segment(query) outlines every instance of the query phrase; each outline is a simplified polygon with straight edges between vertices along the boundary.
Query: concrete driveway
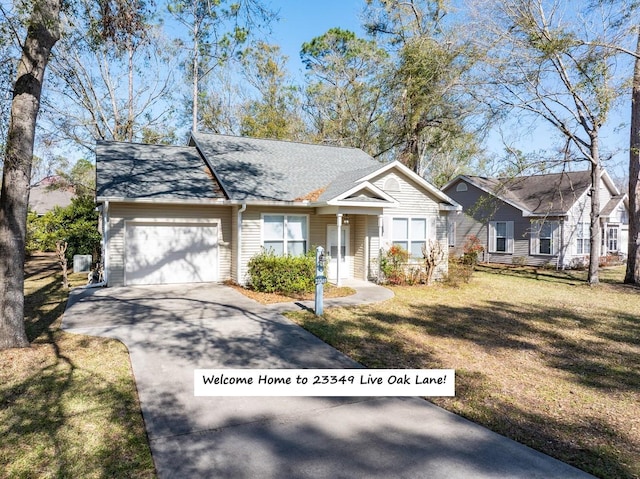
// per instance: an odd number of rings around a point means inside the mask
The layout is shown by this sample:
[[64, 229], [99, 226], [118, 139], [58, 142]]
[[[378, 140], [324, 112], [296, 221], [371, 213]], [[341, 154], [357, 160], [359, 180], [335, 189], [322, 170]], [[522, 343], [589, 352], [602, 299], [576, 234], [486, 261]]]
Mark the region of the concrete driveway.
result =
[[359, 365], [280, 315], [277, 308], [263, 307], [224, 285], [195, 285], [73, 290], [63, 320], [63, 328], [71, 332], [117, 338], [128, 347], [156, 469], [160, 478], [419, 478], [581, 478], [592, 477], [576, 469], [443, 410], [420, 398], [212, 397], [193, 397], [193, 370], [199, 368], [353, 368]]

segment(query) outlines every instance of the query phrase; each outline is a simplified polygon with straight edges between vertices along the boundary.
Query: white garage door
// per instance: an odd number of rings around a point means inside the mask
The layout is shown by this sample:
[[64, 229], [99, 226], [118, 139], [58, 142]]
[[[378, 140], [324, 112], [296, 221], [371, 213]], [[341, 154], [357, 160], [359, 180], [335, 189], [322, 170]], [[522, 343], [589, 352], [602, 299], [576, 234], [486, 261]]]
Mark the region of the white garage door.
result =
[[187, 224], [178, 224], [138, 223], [128, 222], [126, 226], [125, 243], [125, 284], [161, 284], [210, 282], [218, 280], [217, 225]]

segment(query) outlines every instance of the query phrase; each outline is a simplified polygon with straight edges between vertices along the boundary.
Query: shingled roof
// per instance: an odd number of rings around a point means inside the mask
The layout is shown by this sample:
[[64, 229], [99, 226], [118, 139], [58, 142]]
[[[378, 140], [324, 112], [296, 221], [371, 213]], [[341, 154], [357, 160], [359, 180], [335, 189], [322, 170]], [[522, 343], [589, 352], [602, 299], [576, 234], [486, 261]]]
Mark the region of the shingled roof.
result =
[[96, 145], [96, 164], [97, 174], [96, 197], [107, 198], [176, 200], [202, 200], [225, 199], [221, 186], [195, 148], [102, 141]]
[[192, 133], [191, 144], [198, 148], [221, 183], [224, 190], [231, 200], [289, 201], [312, 200], [320, 196], [325, 197], [329, 190], [334, 194], [354, 186], [355, 180], [383, 165], [360, 149], [291, 142], [287, 141], [251, 138], [201, 133]]
[[591, 175], [589, 171], [576, 171], [539, 175], [525, 176], [510, 178], [491, 178], [476, 176], [466, 176], [469, 182], [526, 212], [536, 215], [558, 215], [565, 214], [588, 189], [591, 185]]

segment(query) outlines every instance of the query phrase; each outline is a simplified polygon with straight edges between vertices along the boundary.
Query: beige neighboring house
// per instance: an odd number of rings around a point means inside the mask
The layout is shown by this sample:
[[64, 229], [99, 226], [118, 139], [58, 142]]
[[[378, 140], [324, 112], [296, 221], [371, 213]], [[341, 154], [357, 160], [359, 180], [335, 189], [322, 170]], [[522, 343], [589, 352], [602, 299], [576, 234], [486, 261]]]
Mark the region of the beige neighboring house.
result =
[[[450, 254], [461, 255], [465, 244], [471, 234], [477, 236], [485, 249], [481, 259], [487, 262], [538, 266], [551, 264], [560, 268], [583, 265], [588, 262], [590, 247], [591, 171], [572, 171], [568, 172], [507, 178], [493, 178], [461, 175], [443, 187], [444, 192], [464, 207], [464, 213], [453, 217], [450, 223]], [[601, 239], [601, 254], [617, 256], [622, 260], [627, 256], [629, 219], [628, 199], [626, 194], [621, 194], [606, 171], [602, 172], [599, 192]]]
[[52, 188], [52, 185], [60, 181], [60, 177], [54, 175], [46, 177], [30, 187], [29, 202], [29, 209], [35, 212], [38, 216], [42, 216], [47, 212], [53, 210], [55, 206], [62, 207], [69, 206], [75, 196], [75, 192], [65, 188]]
[[398, 162], [382, 164], [359, 149], [211, 134], [194, 133], [185, 147], [109, 142], [97, 142], [97, 200], [103, 220], [104, 269], [108, 286], [143, 284], [214, 282], [230, 280], [246, 284], [248, 261], [265, 247], [279, 254], [303, 254], [320, 245], [325, 247], [329, 261], [329, 280], [338, 283], [344, 279], [376, 280], [379, 251], [396, 243], [415, 253], [429, 240], [439, 240], [446, 250], [448, 216], [462, 209], [455, 201]]

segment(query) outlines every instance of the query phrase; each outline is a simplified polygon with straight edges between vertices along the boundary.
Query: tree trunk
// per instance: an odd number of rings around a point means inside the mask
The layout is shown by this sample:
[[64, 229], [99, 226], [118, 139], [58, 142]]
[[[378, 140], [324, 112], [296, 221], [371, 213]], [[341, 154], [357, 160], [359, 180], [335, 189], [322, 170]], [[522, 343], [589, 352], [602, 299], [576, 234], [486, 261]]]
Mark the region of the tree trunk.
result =
[[632, 92], [631, 125], [629, 167], [629, 220], [628, 253], [626, 272], [624, 282], [634, 284], [640, 284], [640, 28], [639, 26], [634, 69]]
[[10, 123], [7, 136], [3, 178], [0, 196], [0, 349], [29, 346], [24, 325], [24, 276], [25, 242], [28, 202], [36, 120], [39, 109], [44, 75], [51, 51], [59, 37], [61, 0], [34, 0], [20, 59], [12, 101]]
[[590, 253], [588, 275], [587, 281], [589, 285], [595, 285], [599, 283], [599, 279], [598, 272], [601, 247], [600, 232], [600, 187], [602, 168], [600, 164], [597, 138], [592, 138], [591, 151], [592, 158], [591, 171], [591, 203], [590, 226]]

